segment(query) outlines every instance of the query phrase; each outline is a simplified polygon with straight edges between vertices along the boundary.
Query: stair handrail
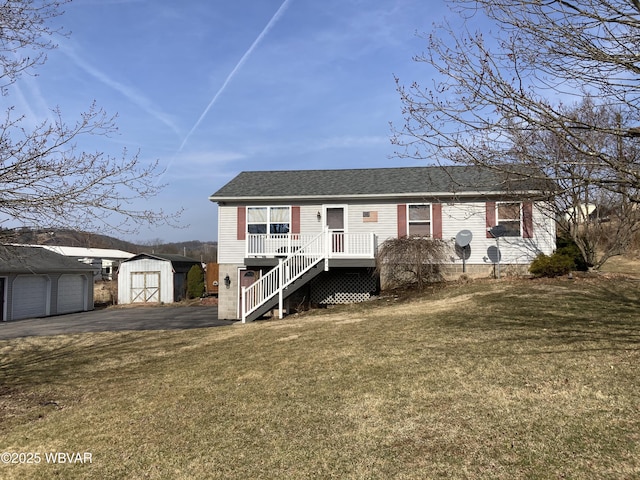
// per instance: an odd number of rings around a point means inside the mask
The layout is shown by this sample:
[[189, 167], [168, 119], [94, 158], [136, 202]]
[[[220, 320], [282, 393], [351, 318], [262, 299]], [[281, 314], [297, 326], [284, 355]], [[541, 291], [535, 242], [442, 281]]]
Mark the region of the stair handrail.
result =
[[[316, 265], [322, 260], [327, 261], [328, 257], [326, 237], [327, 232], [323, 231], [304, 245], [292, 252], [284, 259], [280, 259], [278, 266], [269, 271], [250, 286], [242, 288], [241, 305], [242, 322], [244, 323], [249, 315], [277, 295], [282, 299], [284, 289]], [[279, 310], [282, 311], [282, 305]]]

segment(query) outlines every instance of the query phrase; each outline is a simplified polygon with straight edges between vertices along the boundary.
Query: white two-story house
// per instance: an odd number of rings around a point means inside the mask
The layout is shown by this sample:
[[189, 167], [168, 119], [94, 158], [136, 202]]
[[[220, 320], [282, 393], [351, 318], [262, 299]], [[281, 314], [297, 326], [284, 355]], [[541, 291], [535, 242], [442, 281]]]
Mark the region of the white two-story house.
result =
[[[455, 166], [328, 170], [272, 171], [242, 172], [208, 198], [218, 205], [219, 318], [253, 320], [276, 307], [281, 315], [288, 300], [296, 291], [297, 297], [318, 304], [354, 302], [367, 299], [377, 290], [378, 282], [373, 273], [378, 248], [387, 239], [412, 235], [425, 236], [444, 240], [451, 246], [450, 271], [462, 271], [462, 264], [471, 274], [489, 276], [494, 272], [496, 263], [526, 267], [538, 253], [551, 254], [555, 248], [555, 221], [544, 213], [548, 201], [532, 180], [515, 175], [508, 176], [475, 167]], [[462, 254], [454, 247], [463, 230], [468, 243]], [[491, 233], [499, 224], [502, 235], [498, 242]]]

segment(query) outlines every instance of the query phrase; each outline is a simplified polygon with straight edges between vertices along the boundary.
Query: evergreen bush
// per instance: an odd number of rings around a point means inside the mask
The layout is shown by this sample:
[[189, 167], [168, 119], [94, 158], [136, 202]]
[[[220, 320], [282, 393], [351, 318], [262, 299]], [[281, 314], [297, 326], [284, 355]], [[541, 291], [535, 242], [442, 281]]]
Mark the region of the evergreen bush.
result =
[[200, 265], [197, 264], [192, 266], [187, 275], [187, 297], [189, 299], [202, 297], [204, 293], [205, 289], [204, 280], [204, 271]]
[[573, 269], [574, 271], [576, 267], [573, 257], [560, 253], [556, 251], [550, 256], [540, 253], [531, 264], [529, 270], [535, 277], [554, 277], [569, 274]]
[[555, 252], [557, 254], [567, 256], [573, 259], [575, 266], [574, 270], [581, 271], [588, 271], [588, 266], [581, 251], [576, 243], [570, 238], [559, 236], [557, 239], [557, 248]]

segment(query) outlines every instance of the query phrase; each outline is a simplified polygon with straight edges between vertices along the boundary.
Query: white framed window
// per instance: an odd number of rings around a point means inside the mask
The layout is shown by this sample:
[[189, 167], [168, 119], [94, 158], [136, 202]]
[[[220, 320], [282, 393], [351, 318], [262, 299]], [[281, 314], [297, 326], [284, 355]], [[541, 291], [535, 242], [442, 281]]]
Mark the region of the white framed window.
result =
[[431, 204], [409, 204], [407, 207], [408, 211], [407, 218], [408, 225], [407, 230], [409, 236], [432, 237]]
[[522, 236], [522, 206], [521, 202], [496, 202], [496, 224], [504, 227], [505, 231], [504, 236], [513, 237], [518, 237]]
[[291, 207], [276, 207], [266, 206], [264, 207], [247, 207], [247, 230], [249, 234], [285, 234], [290, 232], [291, 228]]

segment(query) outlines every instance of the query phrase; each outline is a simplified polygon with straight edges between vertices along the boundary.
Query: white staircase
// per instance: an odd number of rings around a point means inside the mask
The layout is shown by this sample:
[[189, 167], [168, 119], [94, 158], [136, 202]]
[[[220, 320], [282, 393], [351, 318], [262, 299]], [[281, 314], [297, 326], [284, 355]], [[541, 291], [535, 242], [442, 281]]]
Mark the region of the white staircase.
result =
[[242, 322], [251, 321], [263, 314], [266, 305], [270, 305], [277, 296], [278, 302], [279, 318], [283, 318], [283, 301], [285, 296], [285, 290], [315, 267], [324, 261], [324, 270], [328, 271], [329, 246], [326, 232], [319, 234], [303, 245], [296, 249], [285, 258], [280, 260], [278, 265], [261, 277], [254, 283], [248, 287], [243, 287], [242, 292], [241, 304]]
[[265, 274], [249, 287], [243, 287], [241, 299], [241, 317], [243, 323], [254, 320], [277, 306], [279, 311], [279, 318], [283, 317], [283, 300], [289, 295], [321, 272], [329, 270], [329, 259], [375, 259], [376, 239], [374, 233], [349, 233], [325, 230], [318, 234], [249, 234], [246, 244], [246, 256], [256, 258], [280, 258], [277, 266]]

